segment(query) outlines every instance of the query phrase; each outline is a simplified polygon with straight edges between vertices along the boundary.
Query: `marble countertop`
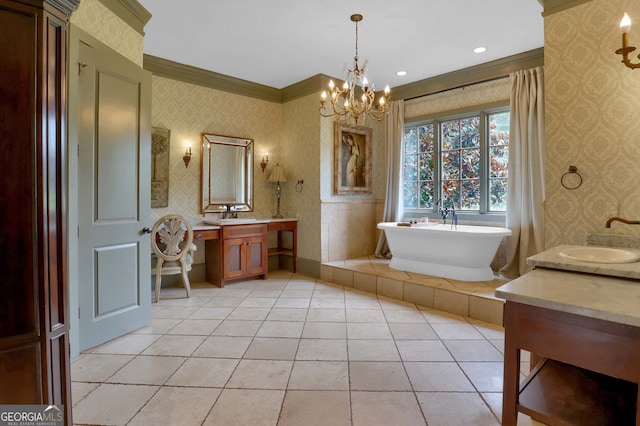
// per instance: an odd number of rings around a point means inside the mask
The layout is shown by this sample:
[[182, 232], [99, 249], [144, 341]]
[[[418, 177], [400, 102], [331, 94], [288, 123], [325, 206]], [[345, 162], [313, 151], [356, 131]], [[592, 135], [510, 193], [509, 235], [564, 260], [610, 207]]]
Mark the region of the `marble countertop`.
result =
[[276, 218], [256, 218], [256, 220], [252, 220], [243, 222], [241, 216], [238, 223], [228, 223], [228, 225], [220, 225], [212, 224], [204, 222], [201, 218], [197, 219], [192, 222], [192, 226], [193, 230], [211, 230], [220, 229], [221, 226], [252, 224], [283, 222], [297, 221], [298, 219], [294, 217]]
[[[527, 263], [538, 268], [547, 268], [601, 275], [636, 279], [640, 279], [640, 262], [612, 264], [576, 261], [568, 259], [559, 255], [562, 250], [577, 246], [567, 245], [561, 245], [528, 258]], [[629, 249], [629, 251], [640, 253], [639, 249]], [[640, 304], [637, 309], [640, 310]]]
[[495, 295], [506, 300], [559, 311], [640, 327], [640, 282], [630, 279], [588, 274], [581, 274], [569, 271], [540, 268], [526, 274], [496, 289]]

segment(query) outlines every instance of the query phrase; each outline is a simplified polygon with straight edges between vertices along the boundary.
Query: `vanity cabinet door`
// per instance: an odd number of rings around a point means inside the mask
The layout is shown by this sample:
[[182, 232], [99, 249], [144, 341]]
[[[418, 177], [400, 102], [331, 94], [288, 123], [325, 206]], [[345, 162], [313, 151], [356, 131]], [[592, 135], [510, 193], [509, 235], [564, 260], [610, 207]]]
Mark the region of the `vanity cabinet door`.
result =
[[246, 238], [246, 257], [247, 275], [258, 275], [266, 273], [267, 269], [267, 238], [265, 234], [264, 236], [258, 237]]
[[230, 279], [242, 277], [246, 275], [246, 261], [247, 243], [244, 238], [236, 238], [232, 239], [227, 239], [223, 241], [223, 250], [224, 264], [223, 279]]

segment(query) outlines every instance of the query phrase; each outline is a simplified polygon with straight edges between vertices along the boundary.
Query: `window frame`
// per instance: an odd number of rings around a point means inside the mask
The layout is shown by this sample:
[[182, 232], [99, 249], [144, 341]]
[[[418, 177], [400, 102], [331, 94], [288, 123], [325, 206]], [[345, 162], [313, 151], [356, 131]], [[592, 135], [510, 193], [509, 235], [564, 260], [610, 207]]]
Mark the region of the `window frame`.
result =
[[[479, 117], [480, 123], [480, 203], [479, 210], [469, 211], [462, 210], [456, 211], [459, 220], [470, 221], [497, 222], [504, 222], [506, 217], [506, 211], [489, 211], [490, 198], [490, 179], [489, 148], [490, 138], [488, 126], [488, 117], [492, 114], [510, 112], [509, 100], [506, 100], [448, 111], [440, 112], [423, 116], [406, 119], [403, 130], [403, 138], [405, 129], [433, 124], [434, 140], [434, 201], [442, 198], [442, 152], [440, 123], [455, 120], [460, 120], [472, 117]], [[403, 210], [405, 218], [409, 219], [425, 217], [432, 219], [442, 219], [437, 212], [437, 207], [425, 209], [404, 207], [404, 195], [402, 195]], [[404, 160], [405, 152], [403, 139], [401, 151], [401, 162], [402, 166], [401, 181], [401, 186], [404, 192]]]

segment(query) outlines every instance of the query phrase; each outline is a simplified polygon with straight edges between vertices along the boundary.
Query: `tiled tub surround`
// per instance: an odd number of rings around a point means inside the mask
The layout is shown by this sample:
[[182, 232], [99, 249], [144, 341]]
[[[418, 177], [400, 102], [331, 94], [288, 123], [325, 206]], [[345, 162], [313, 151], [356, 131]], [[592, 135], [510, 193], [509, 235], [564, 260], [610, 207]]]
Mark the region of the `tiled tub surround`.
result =
[[[163, 289], [159, 303], [153, 307], [153, 319], [150, 325], [83, 353], [72, 365], [74, 420], [77, 425], [308, 425], [463, 425], [498, 426], [501, 413], [503, 328], [496, 325], [354, 289], [324, 282], [280, 270], [269, 274], [269, 280], [246, 280], [220, 289], [207, 284], [193, 283], [193, 298], [186, 299], [181, 288]], [[532, 425], [532, 420], [521, 415], [519, 425]], [[522, 368], [527, 373], [528, 359], [523, 359]]]
[[368, 256], [360, 258], [326, 263], [321, 266], [321, 279], [344, 286], [388, 297], [429, 308], [433, 308], [502, 326], [504, 301], [494, 296], [495, 289], [510, 280], [496, 275], [492, 281], [467, 282], [430, 276], [410, 272], [400, 271], [390, 268], [388, 259]]

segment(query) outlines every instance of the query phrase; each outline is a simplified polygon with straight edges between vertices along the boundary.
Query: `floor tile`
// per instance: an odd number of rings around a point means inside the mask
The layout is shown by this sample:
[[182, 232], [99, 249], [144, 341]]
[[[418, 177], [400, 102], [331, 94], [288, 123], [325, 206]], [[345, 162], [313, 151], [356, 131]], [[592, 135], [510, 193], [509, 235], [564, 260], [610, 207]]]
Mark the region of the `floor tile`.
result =
[[218, 336], [208, 336], [193, 354], [193, 356], [200, 357], [227, 358], [241, 358], [244, 354], [252, 341], [252, 337], [240, 337]]
[[348, 340], [348, 355], [350, 361], [400, 361], [400, 356], [393, 340]]
[[[500, 326], [333, 284], [280, 270], [269, 274], [269, 280], [241, 280], [221, 289], [207, 284], [193, 283], [193, 297], [187, 299], [182, 288], [164, 288], [161, 300], [152, 306], [153, 323], [132, 333], [84, 352], [72, 365], [72, 386], [75, 420], [98, 425], [116, 424], [297, 425], [424, 425], [424, 411], [429, 424], [491, 425], [500, 423], [504, 330]], [[348, 272], [361, 281], [366, 274], [387, 273], [388, 280], [418, 280], [408, 274], [389, 270], [388, 261], [368, 258], [354, 261], [360, 272]], [[446, 280], [431, 278], [432, 282], [450, 290], [453, 286]], [[518, 424], [535, 425], [529, 416], [519, 415]], [[528, 370], [529, 353], [523, 353], [522, 371]]]
[[212, 335], [229, 336], [250, 337], [255, 336], [262, 324], [262, 321], [254, 321], [232, 320], [227, 319], [220, 324], [212, 334]]
[[309, 309], [307, 315], [306, 321], [317, 321], [340, 322], [345, 322], [346, 318], [345, 309]]
[[447, 347], [457, 361], [503, 361], [503, 354], [494, 347], [489, 341], [483, 340], [444, 340], [443, 342]]
[[349, 390], [349, 381], [348, 366], [347, 362], [317, 361], [295, 361], [287, 389], [302, 390]]
[[193, 319], [202, 319], [223, 320], [229, 316], [232, 312], [234, 308], [224, 307], [212, 307], [204, 306], [199, 308], [190, 314], [188, 318]]
[[304, 322], [283, 321], [265, 321], [256, 334], [257, 337], [279, 337], [300, 338], [302, 334]]
[[422, 415], [420, 409], [413, 392], [365, 392], [351, 391], [352, 416], [354, 425], [409, 425], [416, 426], [426, 424]]
[[352, 310], [347, 309], [346, 316], [347, 322], [387, 323], [382, 310], [380, 309], [374, 310], [370, 309]]
[[210, 335], [223, 320], [201, 319], [185, 319], [168, 331], [167, 334], [190, 335]]
[[348, 359], [347, 354], [347, 343], [346, 339], [301, 339], [296, 356], [296, 360], [335, 361], [345, 361]]
[[156, 355], [179, 356], [190, 356], [205, 339], [205, 336], [193, 336], [171, 335], [164, 335], [141, 353], [144, 355]]
[[299, 339], [285, 338], [263, 338], [255, 337], [242, 358], [246, 359], [273, 360], [294, 360], [298, 347]]
[[135, 334], [165, 334], [175, 326], [183, 320], [179, 319], [159, 318], [154, 318], [148, 326], [139, 329], [134, 331]]
[[459, 362], [460, 366], [479, 392], [501, 392], [503, 389], [503, 362]]
[[393, 337], [389, 328], [386, 323], [347, 323], [347, 337], [350, 339], [392, 339]]
[[266, 318], [270, 311], [270, 308], [242, 308], [238, 307], [229, 314], [227, 318], [229, 320], [247, 320], [262, 321]]
[[302, 338], [335, 339], [346, 339], [347, 335], [346, 330], [346, 323], [340, 322], [306, 322], [303, 329]]
[[71, 389], [72, 399], [74, 406], [91, 392], [97, 388], [101, 383], [88, 383], [75, 381], [71, 383]]
[[285, 396], [281, 414], [278, 422], [278, 426], [298, 426], [302, 425], [309, 426], [351, 426], [349, 396], [349, 391], [304, 391], [288, 390]]
[[203, 424], [205, 426], [239, 425], [246, 426], [272, 426], [277, 424], [279, 414], [285, 392], [276, 390], [234, 389], [224, 389], [220, 395], [208, 416]]
[[137, 334], [128, 334], [105, 343], [95, 348], [91, 351], [92, 353], [111, 354], [128, 354], [137, 355], [143, 351], [163, 336], [159, 335]]
[[440, 340], [396, 340], [396, 344], [401, 357], [403, 361], [455, 361], [445, 346]]
[[349, 367], [351, 390], [370, 391], [411, 391], [412, 389], [403, 365], [401, 362], [350, 362]]
[[[438, 392], [417, 392], [417, 397], [428, 421], [429, 426], [443, 426], [464, 425], [487, 426], [497, 426], [500, 424], [495, 416], [481, 397], [476, 392], [464, 393]], [[442, 407], [456, 407], [457, 408], [448, 410]]]
[[307, 309], [276, 308], [273, 308], [270, 312], [266, 319], [268, 321], [305, 321], [307, 314]]
[[432, 327], [426, 323], [392, 323], [388, 324], [392, 334], [395, 339], [439, 339]]
[[133, 419], [128, 425], [133, 426], [162, 425], [198, 426], [202, 424], [217, 397], [220, 393], [222, 389], [206, 388], [195, 388], [173, 387], [165, 386], [158, 391], [153, 397]]
[[148, 356], [141, 355], [136, 357], [107, 380], [108, 383], [134, 384], [163, 385], [167, 380], [185, 361], [186, 357]]
[[457, 364], [453, 362], [404, 362], [405, 368], [415, 391], [456, 392], [471, 392], [475, 390], [463, 372]]
[[128, 423], [152, 396], [159, 390], [158, 386], [129, 385], [113, 384], [102, 384], [92, 392], [75, 406], [73, 410], [73, 419], [75, 424], [106, 425], [124, 425]]
[[237, 366], [239, 361], [235, 359], [199, 358], [189, 358], [172, 376], [168, 381], [166, 385], [175, 386], [200, 387], [215, 387], [220, 388], [224, 387]]
[[478, 332], [473, 326], [467, 323], [431, 323], [432, 327], [441, 340], [451, 340], [478, 339], [482, 340], [485, 339], [483, 335]]
[[259, 389], [286, 389], [287, 384], [291, 370], [293, 365], [293, 361], [267, 360], [245, 360], [240, 360], [240, 362], [227, 385], [228, 388]]
[[71, 376], [74, 381], [89, 382], [103, 382], [132, 360], [135, 357], [131, 355], [99, 354], [89, 353], [81, 356], [71, 363]]

